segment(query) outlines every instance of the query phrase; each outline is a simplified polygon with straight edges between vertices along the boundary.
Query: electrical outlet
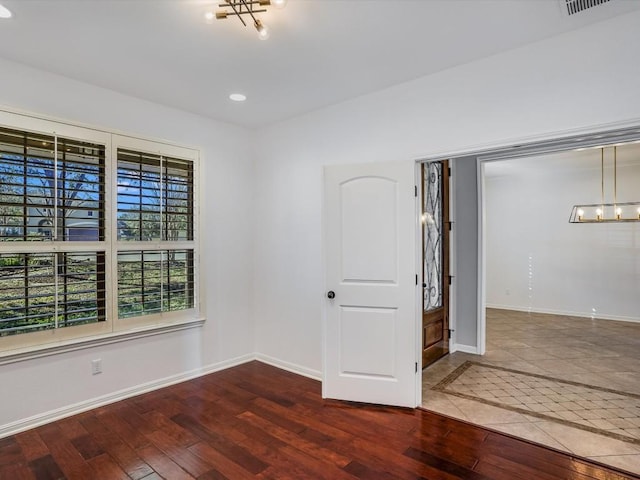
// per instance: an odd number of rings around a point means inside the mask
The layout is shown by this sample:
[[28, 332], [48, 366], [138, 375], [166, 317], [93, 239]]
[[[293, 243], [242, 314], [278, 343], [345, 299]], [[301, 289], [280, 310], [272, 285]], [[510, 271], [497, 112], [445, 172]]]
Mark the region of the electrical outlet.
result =
[[92, 375], [96, 375], [102, 373], [102, 363], [101, 359], [95, 359], [91, 361], [91, 367]]

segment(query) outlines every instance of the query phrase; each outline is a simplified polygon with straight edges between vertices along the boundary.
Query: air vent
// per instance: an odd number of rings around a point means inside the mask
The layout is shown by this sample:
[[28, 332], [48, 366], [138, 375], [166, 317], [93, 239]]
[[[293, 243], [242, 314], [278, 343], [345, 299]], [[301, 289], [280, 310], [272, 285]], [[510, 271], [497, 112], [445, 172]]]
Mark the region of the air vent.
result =
[[570, 16], [609, 2], [610, 0], [560, 0], [566, 9], [566, 13]]

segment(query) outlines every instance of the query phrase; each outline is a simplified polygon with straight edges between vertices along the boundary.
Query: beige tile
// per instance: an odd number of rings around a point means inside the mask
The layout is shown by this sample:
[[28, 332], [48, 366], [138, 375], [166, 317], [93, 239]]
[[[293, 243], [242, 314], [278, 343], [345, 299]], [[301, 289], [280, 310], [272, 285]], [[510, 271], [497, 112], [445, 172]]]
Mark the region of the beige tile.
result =
[[550, 436], [533, 424], [529, 422], [522, 423], [489, 424], [485, 426], [494, 430], [512, 435], [531, 441], [553, 448], [567, 451], [566, 447]]
[[563, 347], [551, 348], [542, 348], [542, 351], [546, 353], [551, 357], [555, 357], [565, 359], [588, 358], [592, 356], [592, 352], [591, 354], [584, 350], [562, 346]]
[[588, 370], [577, 365], [573, 363], [567, 362], [559, 362], [556, 360], [537, 360], [535, 363], [537, 367], [544, 369], [547, 373], [588, 373]]
[[522, 415], [513, 411], [462, 398], [452, 397], [452, 403], [459, 408], [469, 421], [480, 425], [510, 423], [521, 423], [526, 422], [526, 418]]
[[462, 411], [451, 402], [451, 396], [438, 392], [430, 391], [425, 395], [423, 395], [422, 407], [429, 410], [462, 420], [469, 421]]
[[640, 438], [640, 429], [636, 428], [626, 428], [625, 430], [625, 434], [634, 438]]
[[545, 421], [535, 423], [536, 426], [560, 443], [566, 446], [569, 450], [577, 455], [589, 457], [596, 455], [613, 455], [640, 454], [640, 446], [601, 435], [563, 425], [558, 423]]
[[[434, 385], [467, 360], [483, 364], [624, 392], [640, 394], [640, 325], [623, 322], [605, 321], [562, 316], [487, 309], [487, 356], [479, 356], [457, 352], [442, 359], [425, 372], [424, 388]], [[544, 414], [630, 437], [640, 439], [640, 401], [619, 394], [531, 377], [515, 376], [501, 370], [486, 369], [484, 373], [476, 375], [456, 386], [468, 394], [522, 409], [532, 406]], [[432, 408], [445, 414], [488, 426], [493, 429], [583, 456], [593, 455], [595, 460], [639, 473], [640, 446], [567, 426], [561, 423], [539, 418], [449, 395], [440, 394], [444, 397], [431, 397]]]
[[580, 367], [592, 373], [601, 373], [614, 372], [620, 370], [620, 363], [617, 358], [613, 359], [607, 358], [581, 358], [577, 359], [574, 359], [574, 363]]
[[577, 412], [571, 410], [567, 410], [567, 411], [556, 412], [556, 416], [562, 419], [574, 422], [578, 422], [581, 418], [581, 416], [576, 413]]
[[501, 348], [506, 349], [512, 350], [510, 349], [530, 348], [532, 346], [522, 341], [514, 339], [507, 337], [496, 345]]
[[594, 419], [590, 420], [590, 423], [596, 428], [597, 428], [605, 430], [609, 430], [611, 431], [616, 429], [617, 427], [613, 424], [607, 420], [602, 418], [598, 418], [600, 419]]
[[550, 358], [550, 354], [542, 349], [538, 348], [522, 348], [520, 349], [510, 349], [509, 351], [521, 359], [530, 361], [535, 360], [544, 360]]
[[538, 366], [534, 364], [535, 361], [528, 362], [523, 360], [513, 361], [495, 361], [483, 360], [481, 363], [507, 368], [520, 371], [527, 373], [539, 374], [544, 375], [548, 374], [548, 372]]
[[611, 418], [606, 420], [610, 421], [609, 422], [618, 428], [623, 429], [633, 428], [633, 424], [627, 420], [622, 418]]
[[498, 350], [487, 351], [485, 355], [483, 356], [483, 360], [490, 361], [498, 361], [502, 362], [507, 361], [517, 361], [521, 359], [513, 354], [507, 351], [498, 349]]

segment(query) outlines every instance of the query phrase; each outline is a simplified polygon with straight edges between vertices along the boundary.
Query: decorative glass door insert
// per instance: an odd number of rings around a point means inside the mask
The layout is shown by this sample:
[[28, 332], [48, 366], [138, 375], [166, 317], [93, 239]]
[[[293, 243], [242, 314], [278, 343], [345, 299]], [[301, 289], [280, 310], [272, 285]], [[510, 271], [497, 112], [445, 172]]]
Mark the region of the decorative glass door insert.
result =
[[423, 197], [422, 214], [423, 236], [423, 280], [424, 284], [423, 295], [423, 310], [427, 312], [442, 307], [443, 303], [442, 275], [443, 245], [442, 239], [443, 235], [442, 194], [442, 172], [443, 166], [441, 162], [430, 162], [423, 165]]

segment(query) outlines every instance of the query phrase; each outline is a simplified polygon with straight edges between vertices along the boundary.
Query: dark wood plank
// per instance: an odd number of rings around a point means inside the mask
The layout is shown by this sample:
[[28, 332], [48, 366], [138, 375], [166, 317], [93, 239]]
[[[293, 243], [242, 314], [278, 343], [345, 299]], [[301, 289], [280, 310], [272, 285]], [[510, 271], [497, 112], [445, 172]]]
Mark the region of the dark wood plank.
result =
[[324, 440], [320, 443], [308, 440], [301, 434], [306, 432], [297, 432], [283, 428], [250, 412], [244, 412], [240, 417], [268, 433], [274, 437], [290, 445], [303, 452], [328, 464], [332, 464], [339, 467], [343, 467], [350, 463], [351, 459], [340, 454], [329, 448], [322, 446], [322, 443], [328, 443], [329, 439]]
[[89, 462], [90, 466], [94, 469], [96, 475], [92, 478], [120, 480], [128, 480], [130, 478], [108, 454], [102, 454], [92, 458]]
[[82, 456], [86, 460], [88, 460], [103, 454], [105, 452], [99, 445], [92, 437], [87, 434], [72, 439], [71, 443]]
[[508, 436], [426, 411], [322, 400], [319, 382], [257, 362], [246, 364], [93, 410], [0, 441], [0, 479], [21, 480], [59, 479], [208, 480], [294, 480], [309, 479], [332, 480], [364, 479], [439, 480], [640, 480], [637, 476]]
[[116, 415], [116, 409], [112, 411], [106, 411], [98, 415], [97, 418], [105, 427], [112, 431], [129, 444], [132, 448], [137, 449], [149, 445], [149, 441], [143, 434], [133, 427], [124, 419]]
[[[314, 415], [299, 414], [291, 409], [285, 408], [263, 399], [255, 399], [260, 407], [252, 407], [252, 411], [286, 428], [296, 431], [305, 432], [300, 426], [305, 424], [317, 431], [322, 433], [323, 445], [337, 451], [344, 456], [348, 456], [358, 463], [367, 464], [372, 471], [383, 472], [390, 468], [397, 479], [413, 479], [420, 478], [420, 474], [426, 478], [453, 479], [454, 477], [447, 475], [402, 455], [402, 452], [392, 450], [383, 442], [376, 441], [373, 437], [360, 438], [349, 433], [350, 423], [345, 421], [329, 424], [319, 411]], [[409, 437], [403, 433], [405, 443]], [[329, 467], [325, 467], [322, 471], [324, 471]], [[330, 441], [326, 442], [327, 437]]]
[[213, 466], [192, 453], [175, 442], [175, 439], [165, 432], [161, 431], [157, 431], [147, 436], [153, 444], [184, 470], [194, 477], [198, 477], [212, 470]]
[[443, 458], [442, 456], [410, 447], [403, 453], [407, 456], [439, 470], [460, 478], [471, 480], [487, 480], [491, 477], [487, 477], [475, 471], [471, 468], [461, 465], [454, 460], [447, 458]]
[[21, 447], [15, 440], [15, 438], [0, 439], [0, 466], [7, 465], [24, 462], [26, 461], [25, 455], [22, 451]]
[[143, 461], [129, 444], [125, 442], [115, 433], [109, 430], [95, 418], [88, 417], [81, 420], [81, 422], [95, 441], [108, 453], [133, 480], [139, 480], [148, 476], [154, 473], [150, 466]]
[[192, 480], [195, 478], [180, 467], [162, 452], [152, 445], [150, 445], [137, 450], [142, 459], [149, 465], [162, 477], [173, 480]]
[[36, 476], [30, 468], [22, 462], [18, 463], [0, 466], [0, 479], [15, 480], [37, 480]]
[[95, 472], [71, 442], [71, 441], [64, 436], [57, 422], [40, 428], [40, 436], [48, 448], [54, 461], [64, 473], [65, 478], [69, 480], [92, 478], [96, 476]]
[[255, 475], [241, 466], [241, 465], [232, 460], [222, 453], [205, 442], [200, 442], [188, 448], [189, 450], [196, 455], [215, 466], [218, 471], [230, 479], [239, 480], [247, 480], [254, 479]]
[[15, 440], [19, 445], [26, 460], [31, 461], [44, 456], [50, 453], [48, 448], [44, 443], [36, 431], [31, 430], [19, 434], [15, 436]]
[[29, 467], [38, 480], [60, 480], [65, 478], [62, 471], [50, 454], [29, 462]]
[[78, 417], [71, 417], [73, 418], [63, 419], [57, 424], [61, 431], [62, 435], [68, 439], [74, 439], [79, 437], [86, 436], [87, 432], [86, 431], [80, 422]]
[[197, 480], [230, 480], [230, 479], [215, 469], [213, 469], [208, 472], [204, 473], [204, 474], [199, 476]]
[[154, 472], [144, 477], [143, 478], [142, 480], [166, 480], [156, 473]]
[[237, 463], [253, 474], [259, 473], [269, 466], [242, 447], [213, 431], [203, 427], [196, 419], [188, 415], [181, 414], [173, 417], [172, 420], [184, 428], [189, 430], [233, 461]]

